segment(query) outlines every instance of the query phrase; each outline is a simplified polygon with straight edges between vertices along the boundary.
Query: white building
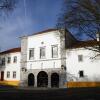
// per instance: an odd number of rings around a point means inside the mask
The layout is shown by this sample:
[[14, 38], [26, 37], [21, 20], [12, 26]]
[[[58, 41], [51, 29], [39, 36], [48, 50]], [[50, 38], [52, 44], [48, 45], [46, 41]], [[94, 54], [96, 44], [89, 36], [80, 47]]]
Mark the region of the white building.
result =
[[[34, 34], [30, 36], [24, 37], [22, 37], [21, 42], [21, 58], [22, 56], [21, 65], [22, 63], [21, 68], [22, 66], [21, 79], [22, 85], [29, 86], [31, 85], [35, 87], [52, 87], [57, 86], [55, 87], [60, 87], [64, 86], [64, 82], [66, 79], [66, 71], [61, 69], [61, 65], [64, 65], [61, 58], [61, 44], [59, 35], [60, 35], [58, 31], [54, 29], [50, 29], [48, 30]], [[24, 72], [23, 70], [24, 68]]]
[[[43, 87], [50, 87], [48, 88], [55, 87], [60, 87], [58, 88], [65, 87], [77, 87], [96, 86], [100, 86], [100, 56], [94, 57], [99, 54], [89, 49], [92, 48], [90, 47], [97, 46], [98, 42], [96, 41], [91, 41], [81, 42], [76, 40], [68, 31], [64, 32], [63, 30], [59, 31], [56, 29], [49, 29], [41, 32], [35, 33], [29, 36], [25, 36], [21, 38], [21, 54], [20, 52], [20, 48], [8, 50], [0, 53], [1, 62], [2, 66], [0, 65], [1, 76], [1, 80], [11, 81], [12, 82], [17, 81], [17, 83], [15, 82], [18, 86], [19, 79], [20, 81], [20, 86], [24, 86]], [[17, 57], [17, 63], [14, 63], [14, 57]], [[7, 63], [9, 62], [9, 59], [11, 63]], [[4, 61], [6, 62], [4, 66]], [[16, 76], [16, 78], [13, 77]], [[5, 58], [6, 60], [3, 59]]]
[[72, 46], [74, 47], [67, 49], [66, 50], [66, 59], [67, 73], [72, 74], [73, 78], [72, 80], [75, 81], [79, 81], [83, 82], [81, 81], [88, 82], [86, 81], [91, 82], [100, 82], [100, 66], [99, 68], [100, 64], [100, 55], [97, 54], [100, 54], [96, 52], [91, 50], [90, 49], [94, 46], [98, 45], [98, 42], [97, 41], [93, 41], [89, 40], [91, 41], [81, 42], [80, 42]]
[[0, 53], [0, 80], [1, 78], [0, 83], [3, 84], [15, 85], [15, 86], [19, 84], [20, 78], [20, 59], [21, 55], [20, 51], [21, 53], [21, 48], [15, 48], [11, 49], [4, 51]]

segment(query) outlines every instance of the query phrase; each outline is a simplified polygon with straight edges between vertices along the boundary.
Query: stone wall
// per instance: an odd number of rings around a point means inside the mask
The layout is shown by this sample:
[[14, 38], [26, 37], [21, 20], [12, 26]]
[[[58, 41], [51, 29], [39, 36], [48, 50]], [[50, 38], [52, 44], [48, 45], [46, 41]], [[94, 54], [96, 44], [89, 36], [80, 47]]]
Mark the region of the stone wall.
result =
[[34, 76], [35, 80], [34, 87], [37, 87], [37, 76], [39, 72], [43, 71], [47, 73], [48, 75], [48, 88], [51, 88], [51, 77], [52, 73], [57, 73], [59, 76], [59, 88], [63, 88], [65, 83], [64, 83], [66, 79], [66, 72], [64, 70], [58, 69], [42, 69], [44, 70], [36, 69], [32, 70], [31, 68], [31, 70], [27, 70], [26, 73], [24, 70], [22, 78], [24, 80], [20, 81], [22, 82], [22, 86], [27, 87], [28, 85], [28, 76], [31, 72]]

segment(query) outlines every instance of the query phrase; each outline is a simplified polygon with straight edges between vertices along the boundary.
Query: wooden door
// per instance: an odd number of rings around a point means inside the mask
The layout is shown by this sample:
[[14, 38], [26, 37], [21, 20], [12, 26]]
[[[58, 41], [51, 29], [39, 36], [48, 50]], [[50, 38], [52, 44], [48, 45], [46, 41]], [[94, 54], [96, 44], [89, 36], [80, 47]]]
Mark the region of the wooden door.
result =
[[4, 71], [1, 71], [1, 81], [5, 80], [4, 79]]

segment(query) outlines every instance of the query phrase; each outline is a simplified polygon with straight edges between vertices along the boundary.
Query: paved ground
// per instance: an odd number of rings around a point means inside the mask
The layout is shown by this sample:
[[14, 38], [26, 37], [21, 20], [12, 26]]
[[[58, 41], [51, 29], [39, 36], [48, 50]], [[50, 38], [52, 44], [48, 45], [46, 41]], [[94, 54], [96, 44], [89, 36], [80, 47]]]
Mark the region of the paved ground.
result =
[[12, 87], [4, 86], [0, 86], [0, 100], [9, 100], [7, 99], [14, 100], [100, 100], [100, 88], [74, 88], [70, 89], [72, 88], [68, 89], [52, 89], [40, 88], [42, 89], [38, 88], [35, 88], [35, 89], [31, 87], [32, 88], [17, 88], [17, 89]]

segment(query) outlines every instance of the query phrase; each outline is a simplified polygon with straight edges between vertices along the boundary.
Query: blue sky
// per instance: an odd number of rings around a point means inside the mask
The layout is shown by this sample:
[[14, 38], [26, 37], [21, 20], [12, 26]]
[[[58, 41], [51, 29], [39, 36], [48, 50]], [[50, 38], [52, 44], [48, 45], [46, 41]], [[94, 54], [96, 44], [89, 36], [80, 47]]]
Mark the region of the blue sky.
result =
[[20, 38], [18, 38], [24, 35], [32, 34], [36, 32], [37, 32], [50, 28], [54, 28], [57, 22], [57, 18], [59, 14], [61, 11], [63, 0], [26, 0], [26, 17], [25, 15], [24, 0], [19, 0], [19, 1], [16, 6], [16, 7], [13, 12], [10, 12], [7, 14], [2, 13], [2, 16], [0, 18], [0, 46], [1, 50], [5, 50], [10, 48], [19, 47], [20, 45]]

